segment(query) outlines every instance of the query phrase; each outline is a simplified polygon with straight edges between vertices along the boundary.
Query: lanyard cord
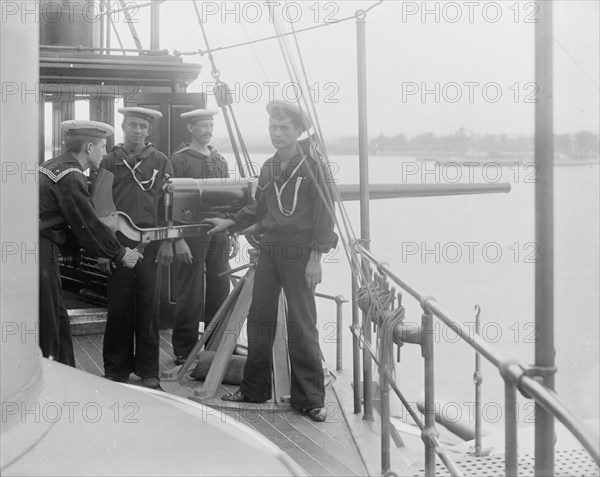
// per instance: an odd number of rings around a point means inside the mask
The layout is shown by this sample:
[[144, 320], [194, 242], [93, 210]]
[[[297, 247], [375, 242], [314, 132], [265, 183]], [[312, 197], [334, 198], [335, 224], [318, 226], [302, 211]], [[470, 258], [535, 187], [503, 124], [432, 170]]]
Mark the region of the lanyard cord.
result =
[[291, 210], [285, 209], [283, 206], [281, 198], [283, 192], [288, 183], [292, 178], [298, 171], [304, 162], [307, 156], [303, 156], [301, 161], [299, 163], [294, 169], [289, 178], [282, 184], [281, 188], [279, 188], [276, 182], [273, 182], [277, 199], [279, 209], [282, 214], [287, 217], [291, 216], [295, 212], [297, 205], [298, 192], [300, 187], [301, 182], [304, 177], [298, 177], [296, 181], [294, 194], [292, 206]]
[[[133, 176], [134, 180], [138, 185], [144, 192], [149, 191], [153, 187], [158, 170], [153, 168], [152, 178], [144, 181], [141, 181], [137, 178], [135, 173], [138, 167], [142, 164], [143, 160], [139, 162], [132, 168], [125, 158], [122, 158], [122, 161], [130, 171], [132, 176]], [[149, 185], [146, 189], [145, 187], [148, 183]]]

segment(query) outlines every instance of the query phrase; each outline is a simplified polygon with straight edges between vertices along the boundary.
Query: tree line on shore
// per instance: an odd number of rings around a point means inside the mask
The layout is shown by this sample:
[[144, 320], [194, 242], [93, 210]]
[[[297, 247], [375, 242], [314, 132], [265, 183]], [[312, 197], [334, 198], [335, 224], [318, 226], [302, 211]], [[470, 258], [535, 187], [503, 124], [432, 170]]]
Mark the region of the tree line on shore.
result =
[[[534, 149], [534, 135], [480, 134], [461, 128], [452, 135], [438, 135], [428, 132], [409, 137], [402, 133], [392, 136], [380, 135], [370, 140], [368, 145], [370, 154], [414, 156], [482, 157], [497, 158], [532, 157]], [[581, 131], [573, 134], [554, 134], [554, 150], [556, 158], [566, 160], [591, 160], [600, 157], [599, 135], [588, 131]], [[358, 136], [340, 137], [325, 138], [329, 154], [358, 154]], [[259, 153], [272, 153], [272, 146], [263, 138], [247, 138], [246, 143], [249, 150]], [[216, 145], [225, 151], [229, 150], [228, 138], [220, 138]]]

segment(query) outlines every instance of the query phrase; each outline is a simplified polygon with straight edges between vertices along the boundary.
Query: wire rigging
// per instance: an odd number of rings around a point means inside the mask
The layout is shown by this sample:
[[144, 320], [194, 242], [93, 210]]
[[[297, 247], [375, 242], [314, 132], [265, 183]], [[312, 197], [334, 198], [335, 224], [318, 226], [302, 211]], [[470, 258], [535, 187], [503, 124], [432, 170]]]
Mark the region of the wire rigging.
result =
[[[247, 173], [252, 177], [257, 177], [257, 172], [254, 165], [250, 159], [248, 150], [242, 136], [239, 126], [232, 108], [227, 85], [220, 78], [220, 71], [216, 65], [204, 26], [204, 22], [198, 8], [196, 0], [193, 0], [193, 4], [207, 50], [212, 69], [211, 73], [216, 82], [216, 99], [218, 104], [221, 108], [236, 161], [241, 176], [245, 178]], [[241, 149], [244, 161], [240, 156], [240, 149]], [[230, 117], [233, 119], [233, 127]]]
[[[363, 285], [365, 292], [370, 298], [373, 307], [383, 314], [385, 305], [370, 284], [371, 280], [371, 269], [362, 265], [356, 257], [356, 253], [350, 244], [358, 243], [346, 210], [341, 199], [340, 193], [332, 183], [330, 188], [327, 183], [329, 176], [325, 174], [323, 160], [328, 168], [330, 164], [316, 107], [310, 91], [308, 78], [297, 36], [297, 33], [308, 29], [296, 30], [291, 24], [291, 32], [283, 32], [274, 16], [273, 24], [276, 34], [271, 37], [244, 43], [251, 44], [270, 39], [277, 39], [281, 50], [285, 66], [291, 81], [298, 85], [300, 89], [300, 108], [309, 118], [315, 129], [315, 134], [308, 133], [308, 140], [311, 148], [315, 153], [315, 159], [319, 167], [318, 172], [327, 186], [318, 190], [328, 210], [334, 218], [337, 227], [340, 232], [343, 247], [354, 276], [359, 278], [358, 282]], [[212, 66], [212, 74], [218, 87], [224, 87], [226, 92], [226, 85], [220, 79], [220, 73], [214, 60], [213, 51], [235, 47], [231, 46], [225, 48], [211, 49], [208, 40], [203, 21], [195, 0], [193, 2], [207, 51], [198, 50], [192, 54], [202, 54], [207, 53]], [[219, 104], [222, 108], [238, 165], [243, 176], [243, 167], [237, 151], [236, 140], [227, 112], [227, 104]], [[352, 19], [364, 18], [369, 11], [381, 4], [384, 0], [380, 0], [366, 9], [357, 10], [354, 15], [348, 17], [332, 23], [318, 26], [328, 26]], [[236, 119], [231, 110], [237, 136], [243, 150], [246, 161], [246, 167], [254, 167], [246, 155], [247, 151]], [[295, 40], [296, 54], [301, 66], [295, 65], [287, 40], [287, 36], [292, 36]], [[341, 227], [335, 212], [334, 203], [338, 204], [343, 224]], [[274, 12], [275, 6], [269, 2], [269, 8]], [[362, 326], [371, 326], [366, 321]], [[306, 124], [308, 132], [310, 124]]]
[[[381, 298], [370, 285], [371, 269], [366, 270], [356, 259], [349, 243], [357, 243], [356, 238], [337, 188], [323, 188], [328, 197], [323, 197], [324, 192], [319, 191], [327, 207], [335, 219], [337, 227], [340, 232], [344, 231], [348, 239], [341, 233], [341, 239], [348, 261], [355, 276], [359, 277], [366, 293], [369, 297], [373, 307], [383, 316], [385, 304], [381, 302]], [[305, 104], [304, 108], [300, 105], [301, 110], [305, 109], [314, 126], [318, 133], [308, 139], [311, 143], [311, 147], [315, 146], [313, 142], [318, 142], [322, 147], [325, 162], [329, 166], [329, 161], [324, 144], [322, 132], [314, 104], [311, 97], [310, 106], [307, 105], [310, 89], [302, 86], [309, 84], [298, 41], [292, 26], [292, 34], [296, 43], [297, 55], [301, 64], [300, 68], [303, 73], [303, 79], [299, 75], [297, 69], [293, 63], [289, 49], [280, 28], [275, 16], [273, 16], [274, 20], [273, 24], [287, 70], [291, 80], [296, 81], [300, 88], [301, 92], [300, 98]], [[344, 225], [342, 230], [335, 214], [332, 198], [330, 194], [334, 195], [340, 211]], [[365, 18], [366, 10], [358, 10], [355, 14], [355, 18]], [[323, 174], [323, 166], [317, 156], [317, 163], [320, 167], [319, 173]], [[365, 322], [362, 326], [370, 326], [370, 322]], [[305, 83], [300, 80], [304, 79]]]
[[596, 89], [600, 89], [598, 83], [596, 83], [595, 79], [591, 77], [591, 76], [580, 64], [568, 50], [559, 42], [557, 38], [553, 34], [553, 40], [562, 50], [567, 56], [577, 67], [589, 81], [593, 84]]
[[[300, 29], [294, 32], [283, 33], [279, 35], [274, 35], [244, 42], [229, 45], [222, 47], [218, 47], [211, 50], [200, 50], [202, 49], [186, 52], [182, 52], [177, 50], [173, 51], [175, 56], [188, 55], [199, 55], [203, 56], [210, 51], [217, 52], [240, 47], [243, 46], [254, 44], [270, 40], [277, 39], [281, 36], [287, 36], [312, 30], [325, 27], [329, 27], [335, 25], [354, 19], [355, 15], [353, 15], [329, 22]], [[363, 10], [358, 11], [366, 13], [372, 9], [380, 5], [385, 0], [379, 0], [379, 1]], [[267, 2], [270, 9], [273, 5]]]

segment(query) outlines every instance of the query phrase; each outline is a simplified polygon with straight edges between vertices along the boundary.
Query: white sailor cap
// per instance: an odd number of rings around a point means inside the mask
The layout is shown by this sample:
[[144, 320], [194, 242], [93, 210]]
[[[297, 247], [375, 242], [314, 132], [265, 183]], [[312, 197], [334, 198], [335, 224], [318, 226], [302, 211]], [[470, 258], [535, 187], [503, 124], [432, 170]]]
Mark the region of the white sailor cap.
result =
[[277, 115], [279, 111], [285, 116], [295, 118], [299, 123], [303, 125], [303, 129], [305, 130], [311, 126], [310, 120], [307, 114], [294, 104], [283, 100], [273, 100], [266, 105], [266, 109], [270, 117], [271, 116]]
[[110, 135], [114, 134], [114, 128], [110, 125], [102, 122], [85, 120], [66, 120], [61, 123], [62, 129], [70, 136], [83, 135], [92, 137], [105, 138]]
[[188, 112], [182, 113], [180, 116], [190, 122], [196, 122], [202, 120], [206, 120], [213, 119], [214, 116], [220, 113], [218, 110], [197, 109]]
[[140, 118], [152, 123], [154, 119], [163, 117], [162, 112], [152, 109], [140, 107], [123, 107], [118, 109], [118, 112], [122, 114], [126, 117], [135, 117]]

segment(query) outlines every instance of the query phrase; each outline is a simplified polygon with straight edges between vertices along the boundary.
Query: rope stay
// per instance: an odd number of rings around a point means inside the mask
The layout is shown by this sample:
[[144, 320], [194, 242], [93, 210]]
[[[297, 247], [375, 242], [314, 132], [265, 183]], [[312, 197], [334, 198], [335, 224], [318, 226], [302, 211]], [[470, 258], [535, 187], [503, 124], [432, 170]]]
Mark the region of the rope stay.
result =
[[[305, 66], [299, 44], [297, 34], [308, 29], [296, 31], [291, 23], [291, 32], [283, 32], [275, 13], [276, 4], [268, 3], [275, 32], [274, 36], [260, 40], [277, 39], [288, 75], [299, 88], [300, 101], [297, 105], [309, 119], [309, 124], [305, 124], [308, 142], [318, 166], [319, 180], [323, 180], [326, 186], [318, 190], [328, 210], [334, 218], [347, 259], [355, 276], [359, 278], [358, 282], [364, 286], [372, 301], [377, 312], [384, 314], [385, 305], [368, 285], [372, 279], [372, 271], [354, 259], [355, 247], [351, 245], [358, 242], [339, 192], [330, 174], [325, 174], [325, 168], [331, 172], [329, 157], [323, 137], [323, 133], [310, 88]], [[255, 177], [258, 175], [251, 161], [237, 121], [233, 112], [227, 85], [220, 78], [221, 73], [216, 64], [213, 52], [227, 48], [211, 49], [197, 2], [193, 0], [194, 7], [206, 47], [206, 51], [198, 50], [192, 54], [207, 54], [212, 68], [211, 74], [216, 82], [216, 99], [223, 112], [233, 150], [240, 173], [244, 178], [246, 169]], [[352, 19], [364, 19], [369, 11], [384, 2], [380, 0], [367, 8], [357, 10], [353, 15], [332, 23], [318, 26], [328, 26]], [[289, 36], [293, 37], [299, 65], [294, 64], [291, 49], [287, 42]], [[334, 203], [338, 203], [342, 224], [339, 221], [335, 211]], [[313, 175], [312, 179], [317, 180], [309, 167], [309, 174]], [[242, 163], [238, 143], [244, 158]], [[314, 128], [314, 133], [310, 133], [311, 124]], [[257, 43], [256, 40], [244, 44]]]
[[[240, 175], [245, 178], [249, 173], [250, 177], [256, 178], [258, 174], [254, 165], [250, 159], [248, 150], [244, 141], [232, 107], [232, 101], [227, 84], [220, 79], [220, 70], [218, 69], [208, 41], [208, 37], [204, 27], [204, 22], [200, 13], [196, 0], [193, 0], [193, 4], [207, 50], [212, 69], [211, 74], [215, 81], [216, 86], [215, 91], [215, 98], [219, 107], [221, 108], [232, 147]], [[240, 156], [240, 148], [243, 158]]]
[[[323, 137], [324, 137], [312, 96], [306, 71], [296, 33], [291, 22], [291, 31], [289, 35], [282, 32], [273, 7], [271, 3], [273, 24], [282, 54], [290, 80], [296, 83], [300, 89], [300, 99], [304, 106], [297, 104], [300, 108], [309, 118], [315, 129], [315, 133], [307, 135], [312, 149], [317, 152], [315, 159], [319, 167], [319, 173], [323, 179], [327, 177], [324, 173], [324, 167], [329, 167], [330, 163]], [[351, 244], [358, 242], [346, 210], [338, 190], [333, 182], [330, 187], [322, 188], [326, 192], [319, 191], [328, 209], [333, 216], [337, 227], [340, 232], [340, 239], [353, 274], [359, 278], [358, 282], [366, 291], [370, 298], [374, 308], [382, 317], [386, 307], [378, 295], [369, 285], [372, 281], [372, 270], [367, 269], [358, 261], [353, 259], [354, 249]], [[294, 64], [285, 38], [291, 35], [294, 40], [296, 47], [296, 51], [300, 64], [298, 69]], [[382, 3], [381, 1], [364, 10], [357, 10], [352, 18], [364, 20], [368, 11]], [[335, 213], [333, 203], [337, 203], [343, 224], [342, 229]], [[302, 71], [302, 77], [298, 74], [298, 70]]]
[[[300, 29], [295, 32], [291, 32], [283, 33], [282, 36], [286, 36], [293, 35], [320, 28], [333, 26], [356, 18], [356, 13], [340, 19], [336, 19], [329, 22]], [[213, 52], [227, 50], [271, 40], [277, 39], [280, 35], [274, 35], [244, 42], [229, 45], [212, 49]], [[192, 55], [198, 55], [203, 56], [210, 51], [199, 49], [194, 51], [182, 52], [177, 50], [173, 51], [175, 56]], [[380, 5], [384, 0], [379, 0], [379, 1], [363, 10], [357, 10], [357, 12], [362, 12], [365, 14], [374, 8]], [[266, 2], [270, 8], [272, 4]]]

